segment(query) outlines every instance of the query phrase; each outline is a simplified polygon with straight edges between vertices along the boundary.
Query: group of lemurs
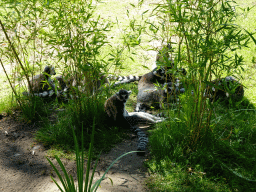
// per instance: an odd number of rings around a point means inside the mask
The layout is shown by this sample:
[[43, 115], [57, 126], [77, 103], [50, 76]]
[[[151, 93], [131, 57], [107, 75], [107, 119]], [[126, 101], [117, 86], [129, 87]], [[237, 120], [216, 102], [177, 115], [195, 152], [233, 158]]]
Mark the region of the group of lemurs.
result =
[[[118, 81], [111, 85], [116, 86], [121, 84], [138, 81], [138, 87], [137, 104], [134, 112], [128, 112], [125, 108], [126, 103], [131, 93], [131, 91], [124, 90], [122, 89], [106, 100], [104, 107], [106, 114], [110, 121], [119, 126], [134, 129], [139, 137], [138, 151], [144, 151], [147, 143], [146, 135], [137, 126], [141, 124], [153, 124], [164, 121], [165, 118], [155, 116], [148, 113], [146, 111], [151, 108], [158, 108], [162, 109], [165, 104], [171, 101], [175, 101], [178, 97], [178, 95], [185, 92], [185, 87], [182, 81], [179, 77], [182, 76], [185, 78], [187, 71], [183, 68], [175, 68], [174, 63], [169, 54], [171, 48], [169, 44], [158, 51], [156, 59], [156, 68], [142, 76], [135, 76], [117, 77], [101, 75], [97, 81], [94, 84], [93, 92], [100, 89], [103, 84], [109, 85], [112, 78]], [[22, 94], [27, 95], [32, 93], [38, 96], [43, 97], [60, 96], [67, 95], [69, 90], [73, 87], [80, 87], [81, 91], [85, 91], [81, 85], [85, 84], [85, 79], [80, 79], [79, 82], [72, 76], [67, 78], [62, 76], [58, 76], [53, 79], [50, 77], [56, 74], [54, 68], [50, 66], [46, 66], [42, 74], [35, 76], [30, 82], [32, 88], [29, 93], [25, 92]], [[209, 98], [210, 102], [221, 99], [235, 98], [237, 102], [242, 99], [244, 95], [243, 85], [237, 81], [234, 77], [229, 76], [224, 78], [211, 81], [209, 85], [206, 86], [204, 96]], [[235, 90], [230, 96], [226, 89]], [[56, 88], [56, 82], [58, 82], [58, 86]]]

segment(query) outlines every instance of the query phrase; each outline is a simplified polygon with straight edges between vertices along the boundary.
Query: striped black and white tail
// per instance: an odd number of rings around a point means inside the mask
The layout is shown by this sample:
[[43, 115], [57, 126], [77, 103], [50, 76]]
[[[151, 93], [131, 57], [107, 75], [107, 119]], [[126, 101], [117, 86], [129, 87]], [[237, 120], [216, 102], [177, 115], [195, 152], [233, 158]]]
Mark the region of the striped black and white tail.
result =
[[138, 81], [140, 80], [142, 76], [135, 76], [131, 75], [127, 76], [120, 76], [116, 77], [116, 76], [111, 75], [107, 78], [110, 80], [116, 80], [116, 83], [115, 81], [114, 86], [116, 86], [120, 84], [130, 83], [131, 82]]

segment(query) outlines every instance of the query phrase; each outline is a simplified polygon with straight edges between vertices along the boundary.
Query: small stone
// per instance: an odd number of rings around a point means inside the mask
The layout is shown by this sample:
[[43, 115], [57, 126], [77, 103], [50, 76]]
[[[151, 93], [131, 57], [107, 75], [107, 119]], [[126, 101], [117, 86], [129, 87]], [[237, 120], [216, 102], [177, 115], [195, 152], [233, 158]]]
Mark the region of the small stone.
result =
[[48, 94], [47, 90], [46, 92], [45, 90], [42, 94], [42, 97], [46, 97]]
[[52, 90], [50, 90], [49, 93], [49, 97], [52, 97], [53, 96], [55, 92]]
[[32, 150], [36, 150], [40, 148], [42, 146], [38, 145], [35, 145], [32, 149]]

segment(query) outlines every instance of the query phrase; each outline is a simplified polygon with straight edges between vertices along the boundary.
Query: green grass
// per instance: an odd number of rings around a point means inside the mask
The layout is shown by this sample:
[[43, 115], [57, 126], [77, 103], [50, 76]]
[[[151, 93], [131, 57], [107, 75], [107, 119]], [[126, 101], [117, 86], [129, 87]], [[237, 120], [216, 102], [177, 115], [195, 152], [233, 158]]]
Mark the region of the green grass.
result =
[[146, 163], [152, 175], [148, 180], [148, 184], [153, 191], [241, 191], [256, 190], [256, 180], [255, 182], [256, 170], [255, 164], [256, 158], [255, 152], [256, 134], [256, 130], [255, 109], [249, 109], [246, 110], [242, 109], [223, 108], [223, 106], [216, 106], [215, 113], [212, 119], [212, 133], [208, 136], [209, 142], [197, 148], [194, 152], [188, 151], [186, 140], [189, 140], [186, 125], [181, 119], [174, 119], [178, 116], [174, 112], [170, 117], [172, 121], [158, 125], [156, 129], [151, 131], [150, 142], [152, 158]]
[[0, 106], [0, 113], [2, 113], [11, 114], [13, 110], [17, 108], [17, 104], [15, 98], [11, 95], [6, 96], [4, 98], [4, 95], [1, 99]]
[[[171, 191], [175, 192], [186, 191], [225, 191], [231, 191], [226, 183], [225, 179], [220, 180], [216, 184], [216, 182], [207, 178], [207, 173], [201, 171], [200, 168], [192, 168], [189, 166], [180, 165], [179, 163], [174, 163], [169, 159], [164, 159], [158, 162], [156, 161], [152, 161], [149, 163], [150, 171], [152, 174], [147, 180], [148, 187], [153, 191]], [[158, 173], [161, 172], [161, 174]]]

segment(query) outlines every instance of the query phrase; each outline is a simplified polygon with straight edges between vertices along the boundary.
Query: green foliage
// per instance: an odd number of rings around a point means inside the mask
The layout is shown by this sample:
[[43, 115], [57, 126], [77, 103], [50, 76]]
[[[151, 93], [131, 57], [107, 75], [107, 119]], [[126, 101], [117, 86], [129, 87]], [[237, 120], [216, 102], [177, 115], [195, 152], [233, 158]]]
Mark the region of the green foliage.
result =
[[[19, 93], [23, 86], [22, 81], [26, 78], [29, 87], [29, 76], [34, 75], [37, 70], [48, 65], [53, 65], [60, 70], [66, 81], [71, 80], [77, 84], [69, 89], [72, 98], [68, 104], [63, 105], [64, 111], [58, 115], [56, 126], [46, 121], [43, 129], [37, 133], [38, 140], [42, 140], [46, 144], [57, 144], [73, 145], [72, 129], [75, 129], [77, 134], [81, 134], [82, 126], [85, 130], [85, 139], [91, 134], [93, 118], [96, 118], [96, 135], [99, 135], [97, 145], [103, 146], [111, 140], [115, 142], [117, 139], [110, 138], [107, 129], [104, 123], [104, 102], [110, 95], [107, 88], [103, 86], [99, 87], [100, 79], [100, 77], [107, 72], [108, 62], [103, 60], [101, 54], [102, 47], [108, 43], [106, 33], [110, 30], [111, 24], [101, 20], [100, 16], [95, 14], [96, 5], [91, 1], [56, 1], [19, 1], [1, 2], [1, 9], [0, 18], [4, 25], [2, 28], [7, 36], [1, 43], [7, 46], [1, 47], [1, 63], [14, 63], [11, 79], [15, 81], [9, 81], [12, 88], [15, 83], [16, 77], [18, 77], [19, 83], [13, 90], [22, 111], [24, 118], [29, 122], [45, 116], [49, 116], [48, 108], [56, 109], [56, 106], [61, 106], [61, 100], [57, 99], [45, 105], [47, 101], [37, 97], [20, 98]], [[119, 62], [113, 62], [113, 64], [118, 66]], [[87, 141], [86, 148], [90, 147]], [[114, 54], [113, 59], [118, 58]], [[9, 73], [5, 75], [9, 78]]]
[[27, 122], [31, 122], [35, 121], [42, 120], [47, 117], [48, 117], [49, 112], [49, 108], [48, 107], [43, 99], [39, 97], [33, 96], [34, 97], [23, 98], [21, 107], [23, 119]]
[[[98, 10], [92, 1], [55, 1], [1, 1], [1, 7], [0, 18], [10, 39], [4, 38], [1, 42], [1, 63], [15, 63], [10, 77], [9, 85], [17, 85], [16, 79], [22, 80], [34, 74], [45, 65], [53, 64], [61, 69], [61, 73], [68, 78], [73, 78], [79, 83], [71, 92], [73, 96], [73, 100], [61, 106], [65, 110], [58, 113], [55, 124], [47, 123], [36, 135], [37, 139], [47, 145], [62, 146], [68, 150], [73, 149], [74, 140], [71, 136], [74, 130], [77, 135], [84, 134], [84, 139], [78, 138], [78, 143], [87, 149], [93, 147], [88, 143], [93, 128], [92, 123], [95, 117], [95, 137], [94, 146], [98, 152], [105, 146], [109, 147], [120, 139], [120, 128], [105, 127], [103, 106], [105, 99], [121, 88], [134, 89], [130, 100], [127, 105], [129, 111], [133, 111], [137, 93], [137, 88], [132, 86], [121, 86], [111, 91], [105, 89], [97, 90], [96, 82], [102, 74], [125, 68], [122, 73], [129, 74], [142, 68], [141, 64], [146, 61], [131, 56], [139, 57], [142, 49], [152, 50], [143, 40], [154, 41], [172, 44], [174, 52], [171, 54], [175, 62], [175, 67], [185, 67], [189, 73], [182, 80], [186, 90], [176, 108], [174, 103], [172, 110], [167, 111], [170, 118], [151, 132], [150, 140], [152, 160], [147, 163], [153, 175], [149, 183], [153, 191], [255, 191], [255, 183], [255, 111], [254, 107], [246, 98], [239, 102], [233, 102], [231, 98], [229, 103], [224, 105], [220, 100], [214, 104], [204, 97], [205, 89], [213, 79], [233, 75], [239, 79], [244, 74], [247, 88], [255, 86], [249, 82], [249, 75], [253, 76], [255, 68], [255, 59], [245, 52], [255, 53], [255, 48], [245, 49], [250, 46], [249, 37], [255, 42], [254, 33], [247, 26], [239, 27], [240, 24], [245, 25], [250, 8], [239, 10], [239, 6], [233, 1], [212, 0], [178, 1], [167, 0], [165, 4], [157, 4], [150, 13], [149, 9], [140, 14], [141, 18], [132, 15], [132, 11], [126, 13], [130, 21], [126, 24], [121, 17], [116, 19], [117, 25], [107, 21], [106, 17], [95, 14]], [[47, 110], [40, 99], [32, 97], [28, 100], [21, 100], [23, 112], [27, 121], [34, 120], [48, 115]], [[249, 101], [254, 100], [254, 89], [246, 89]], [[116, 2], [110, 5], [110, 10], [124, 11]], [[20, 81], [13, 91], [19, 101], [19, 91], [15, 92], [17, 87], [21, 89], [23, 85]], [[115, 27], [125, 28], [121, 35], [117, 34]], [[111, 28], [115, 33], [110, 37], [106, 37]], [[86, 84], [85, 89], [80, 89], [82, 80]], [[134, 10], [138, 11], [136, 5], [131, 5]], [[134, 62], [140, 65], [134, 68]], [[231, 95], [234, 89], [227, 92]], [[143, 0], [137, 5], [142, 6]], [[107, 44], [112, 40], [112, 45]]]

